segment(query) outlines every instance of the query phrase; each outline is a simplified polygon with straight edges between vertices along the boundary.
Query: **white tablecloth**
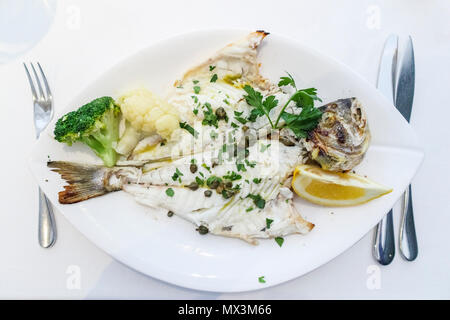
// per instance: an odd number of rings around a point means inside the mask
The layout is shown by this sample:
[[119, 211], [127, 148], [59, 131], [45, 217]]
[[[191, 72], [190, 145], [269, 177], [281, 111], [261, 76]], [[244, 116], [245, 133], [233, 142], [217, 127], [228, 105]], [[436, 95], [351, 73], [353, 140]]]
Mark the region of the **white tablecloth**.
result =
[[[0, 67], [0, 162], [2, 170], [0, 228], [0, 298], [85, 298], [248, 299], [331, 299], [450, 298], [450, 212], [449, 197], [450, 165], [449, 123], [450, 43], [450, 2], [410, 0], [388, 1], [365, 0], [355, 1], [280, 1], [205, 0], [185, 1], [82, 1], [59, 1], [53, 24], [48, 33], [31, 51]], [[378, 266], [371, 256], [372, 231], [350, 249], [329, 263], [302, 277], [275, 287], [252, 292], [233, 294], [223, 294], [194, 291], [167, 284], [138, 273], [117, 262], [86, 239], [57, 211], [58, 241], [52, 249], [40, 249], [37, 240], [37, 186], [27, 167], [27, 158], [34, 139], [30, 90], [21, 61], [40, 61], [46, 72], [54, 94], [57, 109], [61, 108], [95, 77], [124, 57], [161, 39], [193, 29], [238, 27], [251, 30], [260, 29], [280, 33], [297, 39], [344, 62], [375, 84], [379, 59], [385, 38], [391, 33], [398, 33], [404, 40], [409, 33], [414, 39], [416, 63], [416, 91], [411, 123], [421, 139], [426, 153], [425, 161], [413, 182], [414, 206], [420, 253], [415, 262], [405, 262], [398, 253], [391, 266]], [[396, 233], [400, 219], [397, 213], [394, 218]], [[80, 276], [80, 282], [72, 280], [75, 274]]]

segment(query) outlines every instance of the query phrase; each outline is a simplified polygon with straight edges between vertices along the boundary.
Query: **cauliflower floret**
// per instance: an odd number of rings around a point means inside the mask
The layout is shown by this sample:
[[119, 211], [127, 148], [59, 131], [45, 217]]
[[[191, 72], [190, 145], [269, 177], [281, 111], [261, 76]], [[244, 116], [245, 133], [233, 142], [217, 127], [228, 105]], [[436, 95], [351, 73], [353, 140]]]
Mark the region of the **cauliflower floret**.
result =
[[179, 127], [179, 117], [174, 107], [145, 88], [141, 88], [129, 92], [118, 99], [118, 104], [120, 105], [123, 115], [135, 129], [141, 131], [147, 135], [157, 133], [164, 139], [169, 139], [173, 131]]
[[174, 116], [170, 114], [166, 114], [159, 118], [155, 123], [156, 131], [162, 136], [170, 136], [178, 127], [179, 129], [179, 123], [178, 119]]

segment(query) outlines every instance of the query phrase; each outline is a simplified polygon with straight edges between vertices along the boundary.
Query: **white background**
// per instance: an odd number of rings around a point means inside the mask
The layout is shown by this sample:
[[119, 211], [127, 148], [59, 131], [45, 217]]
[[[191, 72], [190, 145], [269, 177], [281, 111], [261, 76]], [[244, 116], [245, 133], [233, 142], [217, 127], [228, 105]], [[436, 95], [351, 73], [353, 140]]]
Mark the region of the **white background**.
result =
[[[410, 0], [386, 1], [367, 0], [349, 1], [288, 1], [238, 0], [216, 1], [207, 0], [177, 1], [69, 1], [59, 1], [54, 21], [48, 33], [31, 51], [0, 67], [0, 160], [2, 183], [0, 187], [0, 298], [42, 298], [213, 299], [335, 299], [450, 298], [450, 241], [449, 168], [450, 146], [448, 142], [450, 111], [449, 102], [450, 64], [450, 1]], [[234, 294], [223, 294], [194, 291], [167, 284], [138, 273], [115, 261], [88, 241], [56, 211], [58, 238], [54, 248], [40, 249], [37, 240], [37, 186], [27, 167], [27, 158], [34, 141], [31, 95], [21, 61], [40, 61], [45, 70], [55, 98], [55, 108], [59, 110], [95, 77], [126, 56], [160, 39], [192, 30], [216, 27], [262, 29], [293, 37], [344, 62], [370, 81], [375, 84], [379, 59], [385, 38], [391, 33], [398, 33], [404, 40], [409, 33], [414, 39], [416, 66], [416, 91], [411, 123], [421, 139], [426, 154], [424, 163], [413, 181], [414, 208], [420, 251], [416, 262], [405, 262], [398, 253], [392, 264], [385, 267], [377, 265], [371, 254], [372, 231], [350, 249], [329, 263], [302, 277], [274, 287], [257, 291]], [[71, 274], [79, 270], [80, 286], [73, 285]], [[397, 233], [399, 218], [398, 213], [393, 216]]]

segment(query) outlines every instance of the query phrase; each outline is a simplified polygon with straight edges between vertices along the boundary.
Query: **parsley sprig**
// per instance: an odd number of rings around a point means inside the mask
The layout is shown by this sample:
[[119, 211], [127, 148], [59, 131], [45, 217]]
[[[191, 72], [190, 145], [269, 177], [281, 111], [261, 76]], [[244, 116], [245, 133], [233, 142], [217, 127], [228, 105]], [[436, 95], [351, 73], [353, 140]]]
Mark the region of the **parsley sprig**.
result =
[[280, 115], [285, 121], [285, 126], [291, 129], [296, 136], [300, 138], [306, 138], [308, 132], [312, 130], [317, 126], [318, 122], [322, 115], [322, 112], [318, 109], [313, 107], [313, 105], [305, 105], [299, 115], [284, 112]]
[[[317, 95], [317, 90], [314, 88], [310, 88], [298, 90], [295, 81], [288, 72], [288, 76], [281, 77], [278, 86], [290, 86], [294, 88], [295, 92], [284, 105], [274, 122], [270, 117], [270, 111], [278, 105], [278, 100], [272, 95], [264, 98], [261, 93], [253, 89], [251, 86], [247, 85], [242, 88], [248, 93], [244, 97], [249, 105], [254, 107], [249, 114], [248, 121], [254, 122], [260, 116], [266, 115], [272, 128], [275, 129], [280, 129], [285, 127], [291, 129], [298, 138], [302, 138], [306, 137], [308, 132], [316, 127], [323, 113], [313, 105], [315, 101], [322, 101]], [[289, 113], [284, 110], [291, 102], [295, 102], [296, 106], [302, 110], [299, 114]], [[280, 118], [286, 122], [281, 126], [279, 126]]]
[[247, 103], [255, 108], [251, 112], [249, 119], [250, 121], [254, 122], [258, 116], [266, 115], [272, 127], [275, 128], [269, 115], [270, 111], [277, 106], [278, 102], [275, 98], [275, 96], [269, 96], [264, 99], [261, 93], [255, 90], [249, 85], [245, 85], [243, 89], [245, 90], [247, 94], [244, 98], [245, 98]]
[[[290, 98], [283, 107], [274, 125], [277, 126], [281, 118], [286, 122], [285, 126], [291, 129], [297, 137], [306, 137], [307, 132], [315, 128], [322, 114], [320, 110], [314, 107], [314, 101], [322, 101], [317, 95], [317, 88], [310, 88], [299, 90], [297, 89], [295, 81], [292, 76], [288, 73], [288, 77], [281, 77], [278, 86], [280, 87], [289, 85], [293, 87], [296, 91]], [[302, 108], [301, 114], [291, 114], [284, 111], [291, 101], [295, 102], [297, 106]]]

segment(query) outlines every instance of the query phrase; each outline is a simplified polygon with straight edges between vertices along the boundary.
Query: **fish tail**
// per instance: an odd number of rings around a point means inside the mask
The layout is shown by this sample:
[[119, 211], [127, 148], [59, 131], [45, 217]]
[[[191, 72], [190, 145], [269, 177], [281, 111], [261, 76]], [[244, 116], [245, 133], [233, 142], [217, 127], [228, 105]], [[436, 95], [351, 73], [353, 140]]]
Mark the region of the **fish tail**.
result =
[[95, 165], [87, 165], [61, 161], [51, 161], [46, 164], [53, 171], [59, 173], [64, 180], [69, 184], [64, 187], [64, 191], [60, 191], [58, 194], [58, 199], [61, 204], [68, 204], [75, 203], [106, 194], [111, 191], [116, 191], [108, 185], [109, 178], [113, 170]]

